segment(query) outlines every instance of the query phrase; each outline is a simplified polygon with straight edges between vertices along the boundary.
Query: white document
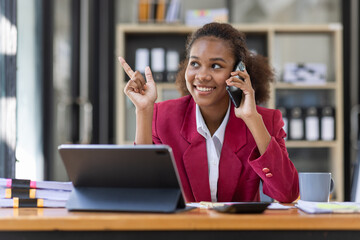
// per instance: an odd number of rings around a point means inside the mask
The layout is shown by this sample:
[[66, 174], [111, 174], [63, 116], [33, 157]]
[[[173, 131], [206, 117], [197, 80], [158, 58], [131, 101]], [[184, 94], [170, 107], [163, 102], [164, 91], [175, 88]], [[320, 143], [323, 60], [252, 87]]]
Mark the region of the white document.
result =
[[144, 73], [147, 66], [149, 66], [149, 58], [150, 52], [149, 54], [149, 49], [143, 48], [138, 48], [135, 53], [135, 70], [137, 70], [142, 73]]
[[270, 204], [267, 208], [267, 209], [276, 210], [285, 210], [290, 209], [295, 207], [290, 206], [286, 206], [282, 204], [274, 202]]
[[295, 206], [305, 212], [314, 214], [317, 213], [356, 213], [360, 212], [360, 203], [358, 202], [314, 202], [298, 200], [298, 201]]

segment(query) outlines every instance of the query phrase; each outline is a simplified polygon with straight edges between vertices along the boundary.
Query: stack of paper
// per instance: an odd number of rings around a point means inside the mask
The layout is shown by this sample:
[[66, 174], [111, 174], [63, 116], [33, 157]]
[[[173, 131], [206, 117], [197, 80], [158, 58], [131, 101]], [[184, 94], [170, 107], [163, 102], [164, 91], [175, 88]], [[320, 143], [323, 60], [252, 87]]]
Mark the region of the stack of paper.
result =
[[73, 188], [72, 182], [41, 181], [36, 181], [17, 179], [10, 179], [0, 178], [0, 207], [12, 207], [16, 208], [21, 207], [65, 207], [66, 202], [68, 199]]
[[38, 189], [16, 188], [2, 188], [1, 186], [0, 191], [0, 199], [4, 199], [2, 198], [8, 199], [18, 197], [18, 198], [29, 199], [40, 198], [44, 199], [57, 200], [65, 201], [69, 198], [71, 191], [58, 190], [48, 189]]
[[44, 208], [61, 208], [65, 207], [66, 203], [66, 201], [62, 201], [43, 199], [27, 199], [14, 198], [10, 199], [0, 199], [0, 207], [5, 208], [31, 208], [35, 207]]
[[360, 212], [360, 203], [356, 202], [315, 202], [305, 201], [299, 200], [295, 206], [303, 211], [307, 213], [314, 213], [312, 214], [319, 213], [355, 213]]

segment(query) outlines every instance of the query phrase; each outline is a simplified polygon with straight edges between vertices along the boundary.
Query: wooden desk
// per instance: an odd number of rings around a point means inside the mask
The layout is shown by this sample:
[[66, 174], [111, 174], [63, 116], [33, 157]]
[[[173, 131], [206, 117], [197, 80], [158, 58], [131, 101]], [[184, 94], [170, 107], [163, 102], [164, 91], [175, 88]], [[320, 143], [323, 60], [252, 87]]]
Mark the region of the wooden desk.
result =
[[226, 239], [258, 239], [262, 237], [269, 239], [307, 239], [311, 238], [318, 239], [360, 239], [360, 214], [330, 214], [312, 215], [306, 214], [297, 209], [283, 210], [267, 210], [262, 214], [222, 214], [211, 210], [195, 209], [187, 212], [172, 214], [115, 213], [109, 213], [69, 212], [65, 209], [24, 209], [0, 209], [0, 239], [97, 239], [116, 238], [127, 239], [204, 239], [215, 239], [219, 240]]

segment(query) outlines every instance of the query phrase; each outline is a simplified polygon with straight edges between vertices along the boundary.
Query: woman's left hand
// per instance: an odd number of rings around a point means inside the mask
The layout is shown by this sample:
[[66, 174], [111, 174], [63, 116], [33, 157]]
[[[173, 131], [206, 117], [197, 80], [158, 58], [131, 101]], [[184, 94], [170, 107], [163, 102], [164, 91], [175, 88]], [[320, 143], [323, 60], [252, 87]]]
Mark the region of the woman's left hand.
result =
[[[239, 108], [235, 108], [235, 115], [239, 118], [243, 119], [245, 122], [245, 120], [257, 115], [258, 114], [257, 112], [255, 98], [255, 92], [252, 86], [250, 77], [246, 69], [243, 71], [236, 71], [231, 73], [231, 77], [230, 78], [226, 80], [227, 85], [230, 86], [234, 86], [241, 89], [243, 92], [243, 94]], [[237, 78], [236, 76], [238, 76], [243, 79], [241, 79]]]

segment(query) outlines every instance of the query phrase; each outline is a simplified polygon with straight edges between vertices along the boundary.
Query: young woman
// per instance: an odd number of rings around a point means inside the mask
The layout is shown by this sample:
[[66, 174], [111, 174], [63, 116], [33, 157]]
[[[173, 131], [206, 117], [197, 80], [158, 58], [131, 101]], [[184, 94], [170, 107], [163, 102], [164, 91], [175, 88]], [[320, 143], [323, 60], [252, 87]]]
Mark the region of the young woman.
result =
[[[133, 71], [123, 58], [118, 58], [130, 79], [124, 90], [136, 107], [136, 144], [166, 144], [172, 148], [185, 196], [187, 202], [212, 201], [224, 202], [237, 201], [259, 201], [259, 183], [263, 181], [263, 193], [281, 202], [292, 202], [299, 196], [298, 174], [293, 164], [289, 159], [284, 140], [286, 134], [282, 128], [283, 123], [280, 111], [257, 106], [268, 99], [270, 83], [274, 77], [266, 58], [252, 53], [247, 49], [244, 35], [229, 24], [211, 23], [205, 25], [192, 34], [186, 46], [187, 56], [181, 66], [177, 79], [177, 83], [184, 96], [178, 99], [155, 103], [157, 97], [156, 86], [149, 66], [145, 70], [145, 80], [138, 71]], [[226, 86], [236, 86], [244, 92], [239, 108], [235, 108], [226, 90]], [[247, 68], [242, 71], [234, 71], [235, 67], [241, 60]]]

